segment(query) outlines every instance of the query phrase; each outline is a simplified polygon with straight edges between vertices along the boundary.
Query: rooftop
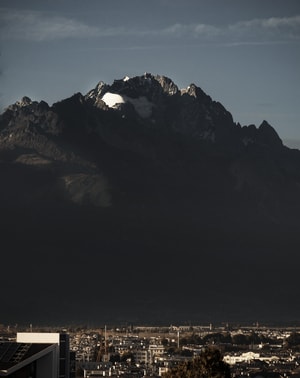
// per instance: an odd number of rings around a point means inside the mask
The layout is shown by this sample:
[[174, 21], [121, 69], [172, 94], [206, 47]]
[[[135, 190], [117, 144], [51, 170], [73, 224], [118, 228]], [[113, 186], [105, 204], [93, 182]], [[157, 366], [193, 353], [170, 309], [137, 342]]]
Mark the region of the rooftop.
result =
[[49, 349], [48, 348], [53, 344], [37, 344], [25, 343], [9, 342], [3, 341], [5, 342], [0, 342], [0, 373], [5, 372], [9, 369], [16, 365], [25, 361], [25, 360], [29, 360], [28, 363], [31, 361], [31, 357], [35, 355], [42, 355], [48, 353]]

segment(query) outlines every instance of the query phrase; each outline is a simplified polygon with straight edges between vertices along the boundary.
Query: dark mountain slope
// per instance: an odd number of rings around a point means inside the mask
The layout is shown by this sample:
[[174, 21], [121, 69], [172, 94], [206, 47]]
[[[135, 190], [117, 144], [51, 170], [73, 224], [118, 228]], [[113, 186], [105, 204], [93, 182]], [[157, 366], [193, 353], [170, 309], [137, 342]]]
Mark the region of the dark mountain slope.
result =
[[[1, 184], [0, 191], [2, 243], [6, 251], [3, 258], [2, 284], [10, 283], [12, 274], [23, 284], [22, 296], [12, 284], [5, 294], [2, 302], [14, 309], [6, 317], [11, 321], [29, 320], [34, 314], [37, 321], [114, 321], [119, 319], [137, 321], [157, 320], [176, 321], [192, 319], [201, 321], [264, 318], [290, 319], [300, 315], [299, 307], [294, 299], [298, 295], [296, 267], [298, 262], [300, 197], [300, 152], [285, 147], [274, 129], [265, 121], [258, 127], [235, 124], [230, 113], [193, 84], [181, 91], [169, 78], [147, 74], [131, 79], [116, 80], [112, 85], [100, 83], [86, 95], [77, 94], [50, 107], [44, 102], [32, 102], [27, 98], [11, 106], [0, 117], [0, 156]], [[30, 302], [29, 310], [20, 317], [18, 310]]]

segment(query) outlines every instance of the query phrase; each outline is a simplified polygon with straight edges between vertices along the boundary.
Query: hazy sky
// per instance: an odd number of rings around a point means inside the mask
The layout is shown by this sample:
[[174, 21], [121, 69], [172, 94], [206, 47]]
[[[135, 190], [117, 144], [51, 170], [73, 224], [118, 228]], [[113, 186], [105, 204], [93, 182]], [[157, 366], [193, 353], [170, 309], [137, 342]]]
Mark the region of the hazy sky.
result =
[[109, 84], [125, 75], [134, 76], [149, 72], [168, 76], [181, 88], [193, 82], [199, 86], [214, 99], [219, 101], [232, 113], [234, 120], [244, 125], [252, 123], [258, 125], [265, 119], [276, 129], [282, 139], [288, 140], [291, 146], [300, 139], [300, 0], [90, 0], [0, 0], [0, 105], [1, 109], [26, 95], [36, 100], [44, 100], [51, 104], [76, 92], [85, 93], [101, 80]]

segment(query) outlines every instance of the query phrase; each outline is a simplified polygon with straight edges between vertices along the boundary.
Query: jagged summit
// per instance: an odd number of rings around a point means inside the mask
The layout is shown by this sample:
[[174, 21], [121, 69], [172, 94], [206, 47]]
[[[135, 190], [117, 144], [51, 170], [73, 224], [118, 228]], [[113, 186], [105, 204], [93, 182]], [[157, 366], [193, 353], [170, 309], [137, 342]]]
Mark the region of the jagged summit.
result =
[[169, 95], [173, 95], [179, 92], [178, 88], [171, 79], [164, 76], [158, 75], [153, 75], [149, 73], [145, 73], [145, 74], [141, 76], [137, 76], [130, 78], [127, 76], [122, 79], [118, 79], [114, 81], [112, 85], [108, 85], [100, 81], [95, 88], [87, 93], [86, 97], [91, 99], [95, 99], [99, 100], [108, 92], [115, 94], [124, 95], [134, 98], [140, 97], [142, 95], [146, 96], [150, 100], [152, 100], [154, 96], [160, 93], [165, 93]]
[[[163, 75], [156, 75], [146, 72], [142, 75], [131, 77], [126, 76], [121, 79], [114, 80], [112, 84], [107, 84], [101, 81], [85, 95], [78, 93], [68, 99], [59, 102], [50, 107], [44, 101], [38, 102], [25, 97], [9, 107], [2, 117], [2, 124], [6, 118], [13, 123], [14, 117], [26, 119], [30, 125], [39, 123], [40, 116], [46, 118], [42, 128], [46, 131], [49, 125], [49, 118], [53, 117], [54, 121], [50, 122], [52, 130], [62, 130], [63, 122], [58, 121], [57, 115], [63, 118], [68, 114], [65, 124], [69, 126], [70, 114], [80, 113], [80, 117], [73, 121], [78, 125], [82, 116], [89, 120], [87, 126], [85, 120], [79, 127], [86, 127], [90, 130], [94, 129], [98, 132], [105, 127], [108, 119], [118, 117], [132, 124], [139, 123], [140, 130], [157, 130], [156, 132], [167, 134], [177, 134], [195, 138], [200, 141], [217, 144], [219, 149], [236, 152], [243, 148], [253, 144], [269, 145], [275, 148], [282, 146], [282, 142], [274, 129], [265, 120], [259, 128], [251, 125], [243, 127], [234, 123], [232, 116], [220, 103], [215, 101], [193, 82], [185, 88], [179, 90], [177, 85], [168, 77]], [[107, 118], [105, 122], [101, 121], [102, 117]]]
[[16, 104], [20, 106], [20, 107], [25, 106], [32, 104], [32, 100], [28, 97], [24, 96], [21, 100], [22, 101], [17, 102]]
[[260, 140], [266, 143], [268, 143], [275, 147], [282, 147], [283, 144], [282, 141], [277, 133], [273, 127], [265, 120], [264, 120], [259, 127], [258, 130], [260, 136]]
[[[115, 80], [111, 85], [106, 84], [101, 81], [95, 88], [88, 92], [85, 96], [86, 101], [98, 108], [104, 110], [112, 110], [116, 111], [125, 119], [133, 119], [135, 115], [143, 121], [146, 127], [145, 122], [151, 123], [151, 128], [155, 128], [165, 132], [173, 132], [184, 135], [189, 135], [202, 140], [227, 144], [230, 138], [224, 138], [225, 134], [235, 127], [231, 114], [219, 103], [214, 101], [200, 88], [193, 84], [184, 89], [179, 90], [177, 85], [168, 77], [161, 75], [154, 75], [150, 73], [145, 73], [144, 75], [132, 77], [127, 76], [122, 79]], [[234, 135], [233, 139], [237, 139]]]
[[113, 84], [111, 85], [106, 84], [102, 81], [99, 82], [94, 89], [90, 90], [86, 95], [87, 98], [96, 99], [100, 99], [107, 92], [122, 94], [130, 94], [133, 96], [137, 96], [137, 91], [140, 95], [142, 93], [151, 97], [152, 92], [166, 94], [170, 96], [187, 94], [194, 97], [197, 97], [205, 95], [203, 91], [193, 83], [186, 88], [179, 90], [177, 85], [169, 78], [163, 75], [155, 75], [146, 72], [144, 75], [132, 77], [125, 76], [124, 78], [114, 80]]
[[153, 114], [153, 108], [159, 106], [164, 96], [172, 96], [180, 93], [177, 87], [172, 80], [164, 76], [157, 75], [153, 75], [149, 73], [145, 73], [144, 75], [130, 78], [127, 76], [122, 79], [114, 80], [113, 84], [109, 85], [106, 84], [101, 81], [95, 88], [87, 93], [85, 97], [88, 100], [98, 107], [105, 107], [104, 104], [109, 108], [116, 109], [120, 109], [121, 104], [129, 104], [140, 117], [145, 119], [151, 117]]
[[116, 124], [121, 117], [121, 123], [126, 124], [126, 130], [131, 133], [132, 125], [139, 124], [139, 129], [148, 132], [175, 137], [182, 136], [217, 145], [219, 151], [235, 153], [253, 144], [268, 145], [274, 148], [280, 148], [282, 142], [274, 129], [265, 120], [258, 129], [254, 126], [244, 127], [234, 123], [232, 115], [220, 103], [215, 101], [199, 87], [193, 83], [179, 91], [178, 86], [167, 76], [155, 75], [147, 72], [142, 75], [114, 80], [112, 84], [107, 84], [101, 81], [85, 95], [78, 93], [68, 99], [63, 100], [50, 107], [44, 102], [37, 102], [25, 97], [9, 107], [2, 117], [2, 123], [7, 125], [6, 119], [12, 124], [21, 118], [31, 125], [36, 125], [42, 121], [41, 128], [46, 131], [50, 129], [56, 133], [64, 129], [69, 128], [70, 120], [74, 118], [73, 124], [79, 125], [76, 129], [85, 128], [96, 131], [102, 135], [108, 124]]

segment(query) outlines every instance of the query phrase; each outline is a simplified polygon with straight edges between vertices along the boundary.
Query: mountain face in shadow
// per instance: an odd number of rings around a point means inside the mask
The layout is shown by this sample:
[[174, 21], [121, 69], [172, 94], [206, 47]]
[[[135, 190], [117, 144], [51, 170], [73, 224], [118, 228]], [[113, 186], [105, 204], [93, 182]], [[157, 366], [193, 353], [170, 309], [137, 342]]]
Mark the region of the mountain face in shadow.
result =
[[231, 114], [219, 103], [214, 101], [198, 87], [193, 84], [181, 91], [168, 77], [146, 75], [115, 81], [110, 85], [101, 82], [85, 95], [78, 93], [49, 107], [45, 102], [33, 102], [27, 97], [9, 107], [0, 117], [1, 216], [1, 236], [3, 247], [1, 286], [5, 288], [1, 302], [8, 309], [2, 321], [13, 322], [35, 321], [40, 323], [75, 322], [143, 322], [292, 320], [299, 316], [297, 273], [299, 236], [300, 190], [300, 151], [286, 148], [274, 129], [265, 120], [258, 128], [254, 125], [244, 126], [234, 123]]

